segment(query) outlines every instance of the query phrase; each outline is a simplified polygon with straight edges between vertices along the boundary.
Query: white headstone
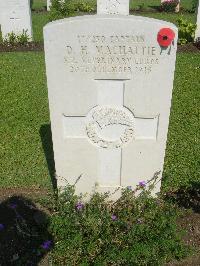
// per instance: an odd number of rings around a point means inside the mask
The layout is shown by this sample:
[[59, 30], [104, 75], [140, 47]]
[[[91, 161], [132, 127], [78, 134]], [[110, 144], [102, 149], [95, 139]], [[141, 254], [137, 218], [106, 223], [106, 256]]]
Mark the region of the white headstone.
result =
[[114, 14], [129, 15], [129, 0], [98, 0], [97, 3], [97, 14]]
[[50, 11], [51, 4], [51, 0], [47, 0], [47, 11]]
[[[64, 187], [67, 183], [74, 184], [81, 175], [81, 179], [76, 184], [77, 193], [91, 192], [97, 183], [99, 192], [109, 191], [114, 192], [117, 188], [137, 185], [139, 181], [151, 179], [157, 171], [161, 178], [163, 166], [167, 136], [171, 102], [175, 64], [177, 43], [177, 28], [173, 24], [163, 21], [135, 16], [113, 15], [95, 15], [69, 18], [48, 24], [44, 29], [45, 51], [51, 121], [57, 180], [59, 187]], [[161, 47], [157, 39], [158, 32], [164, 28], [169, 29], [175, 33], [174, 43], [165, 48]], [[160, 191], [160, 182], [158, 182], [154, 192]], [[104, 8], [98, 10], [99, 14], [106, 13]]]
[[199, 3], [197, 17], [197, 27], [195, 35], [195, 39], [196, 41], [200, 41], [200, 1]]
[[23, 33], [23, 31], [27, 31], [27, 35], [29, 36], [30, 40], [32, 40], [32, 28], [31, 15], [30, 4], [30, 0], [0, 0], [0, 9], [1, 25], [2, 37], [5, 38], [9, 33], [13, 32], [18, 35]]

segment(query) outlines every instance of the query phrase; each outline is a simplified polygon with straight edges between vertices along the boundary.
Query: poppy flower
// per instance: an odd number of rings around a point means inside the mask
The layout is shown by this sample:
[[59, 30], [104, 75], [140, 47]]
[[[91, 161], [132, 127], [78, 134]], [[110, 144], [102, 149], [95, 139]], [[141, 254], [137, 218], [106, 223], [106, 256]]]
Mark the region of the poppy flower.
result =
[[175, 34], [173, 30], [169, 28], [163, 28], [158, 32], [157, 39], [157, 40], [160, 46], [164, 47], [168, 47], [173, 41], [175, 37]]

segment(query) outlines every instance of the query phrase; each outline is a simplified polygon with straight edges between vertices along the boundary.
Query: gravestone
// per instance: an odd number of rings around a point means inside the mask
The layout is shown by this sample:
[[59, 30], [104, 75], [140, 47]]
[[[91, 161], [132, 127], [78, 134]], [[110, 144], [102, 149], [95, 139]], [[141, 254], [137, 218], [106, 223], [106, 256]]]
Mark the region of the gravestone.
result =
[[32, 40], [32, 25], [31, 18], [30, 1], [28, 0], [0, 0], [0, 17], [2, 36], [4, 38], [10, 33], [12, 32], [18, 35], [23, 33], [23, 31], [27, 31], [27, 35], [29, 36], [30, 40]]
[[51, 4], [51, 0], [47, 0], [47, 11], [50, 11]]
[[[45, 54], [50, 112], [57, 182], [59, 187], [64, 187], [67, 183], [76, 184], [77, 193], [91, 192], [95, 189], [100, 192], [110, 191], [111, 193], [122, 187], [135, 186], [142, 180], [148, 181], [157, 173], [162, 177], [162, 172], [167, 138], [173, 83], [177, 44], [177, 27], [169, 22], [136, 16], [124, 15], [124, 5], [121, 11], [118, 5], [115, 15], [109, 15], [105, 6], [98, 5], [98, 15], [68, 18], [47, 24], [44, 29]], [[160, 180], [156, 185], [154, 192], [158, 192], [160, 188]], [[125, 5], [125, 1], [116, 1], [121, 4]], [[119, 194], [115, 193], [113, 197], [117, 198]]]
[[196, 41], [200, 41], [200, 1], [199, 4], [197, 14], [197, 28], [195, 34], [195, 39]]

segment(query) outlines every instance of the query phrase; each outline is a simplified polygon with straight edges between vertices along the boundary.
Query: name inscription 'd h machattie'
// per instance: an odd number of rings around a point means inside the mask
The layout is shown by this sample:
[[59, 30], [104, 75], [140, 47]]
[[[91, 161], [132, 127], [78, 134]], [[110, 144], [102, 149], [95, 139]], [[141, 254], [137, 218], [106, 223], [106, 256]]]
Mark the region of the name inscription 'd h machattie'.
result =
[[[160, 51], [154, 46], [148, 45], [145, 40], [145, 36], [133, 35], [110, 36], [90, 35], [77, 35], [77, 39], [76, 50], [72, 45], [68, 44], [66, 46], [66, 54], [64, 58], [65, 63], [67, 67], [67, 71], [73, 73], [108, 73], [112, 74], [126, 73], [124, 74], [140, 73], [149, 74], [152, 70], [153, 66], [159, 64], [159, 59]], [[79, 48], [77, 50], [77, 44]]]

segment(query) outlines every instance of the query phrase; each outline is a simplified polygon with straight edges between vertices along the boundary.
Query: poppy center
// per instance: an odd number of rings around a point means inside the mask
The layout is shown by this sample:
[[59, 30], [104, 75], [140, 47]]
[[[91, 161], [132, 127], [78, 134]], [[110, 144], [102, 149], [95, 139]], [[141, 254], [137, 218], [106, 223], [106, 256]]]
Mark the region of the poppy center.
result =
[[163, 35], [163, 40], [167, 40], [168, 38], [169, 37], [165, 35], [164, 37]]

